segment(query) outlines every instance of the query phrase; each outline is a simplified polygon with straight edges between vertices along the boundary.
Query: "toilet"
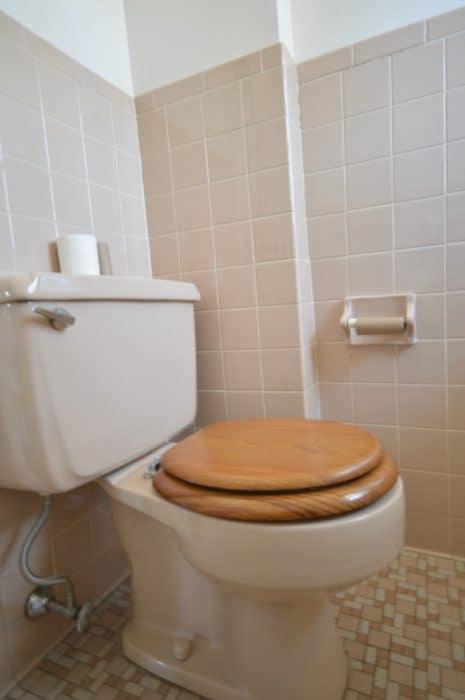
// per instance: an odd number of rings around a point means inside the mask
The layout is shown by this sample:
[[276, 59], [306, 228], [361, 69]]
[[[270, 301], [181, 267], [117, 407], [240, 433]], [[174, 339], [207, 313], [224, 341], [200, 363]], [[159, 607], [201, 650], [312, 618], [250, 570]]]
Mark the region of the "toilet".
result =
[[211, 700], [336, 700], [343, 697], [348, 667], [328, 596], [379, 572], [397, 555], [404, 537], [404, 493], [397, 466], [373, 435], [354, 426], [319, 420], [273, 419], [223, 422], [209, 425], [173, 443], [174, 437], [193, 423], [196, 407], [194, 303], [200, 297], [192, 284], [124, 277], [82, 277], [51, 274], [19, 273], [0, 276], [0, 449], [0, 487], [31, 490], [43, 494], [59, 493], [96, 479], [109, 496], [115, 528], [131, 563], [133, 614], [122, 635], [123, 653], [143, 668]]

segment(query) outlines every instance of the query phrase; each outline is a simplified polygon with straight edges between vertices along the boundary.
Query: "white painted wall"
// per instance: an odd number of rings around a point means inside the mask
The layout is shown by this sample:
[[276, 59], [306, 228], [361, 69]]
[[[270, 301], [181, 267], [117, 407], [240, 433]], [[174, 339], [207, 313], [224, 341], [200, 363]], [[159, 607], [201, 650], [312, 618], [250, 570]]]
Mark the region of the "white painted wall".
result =
[[135, 94], [139, 94], [168, 83], [175, 81], [246, 54], [279, 41], [276, 0], [125, 0], [127, 28]]
[[[298, 63], [336, 49], [434, 15], [440, 14], [464, 5], [464, 0], [291, 0], [293, 46], [289, 48]], [[284, 0], [277, 0], [278, 4]]]
[[71, 57], [129, 94], [133, 94], [124, 9], [124, 0], [0, 0], [0, 9]]

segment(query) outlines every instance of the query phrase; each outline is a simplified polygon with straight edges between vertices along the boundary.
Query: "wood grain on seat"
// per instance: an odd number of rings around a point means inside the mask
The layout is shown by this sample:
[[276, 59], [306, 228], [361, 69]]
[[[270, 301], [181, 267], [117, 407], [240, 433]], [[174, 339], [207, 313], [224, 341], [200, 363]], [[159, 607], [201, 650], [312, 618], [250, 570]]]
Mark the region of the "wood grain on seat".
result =
[[358, 510], [375, 502], [391, 489], [398, 477], [397, 464], [386, 453], [380, 464], [365, 475], [348, 482], [321, 489], [289, 492], [263, 493], [252, 493], [212, 489], [196, 486], [171, 476], [162, 470], [156, 473], [153, 482], [155, 490], [164, 498], [183, 508], [216, 518], [246, 521], [269, 522], [286, 522], [307, 521], [342, 515]]
[[231, 421], [212, 424], [189, 436], [163, 455], [161, 465], [165, 473], [193, 484], [220, 489], [261, 492], [299, 490], [333, 485], [359, 477], [373, 469], [382, 460], [383, 450], [377, 439], [366, 431], [356, 427], [328, 421], [289, 419], [265, 419], [263, 420]]

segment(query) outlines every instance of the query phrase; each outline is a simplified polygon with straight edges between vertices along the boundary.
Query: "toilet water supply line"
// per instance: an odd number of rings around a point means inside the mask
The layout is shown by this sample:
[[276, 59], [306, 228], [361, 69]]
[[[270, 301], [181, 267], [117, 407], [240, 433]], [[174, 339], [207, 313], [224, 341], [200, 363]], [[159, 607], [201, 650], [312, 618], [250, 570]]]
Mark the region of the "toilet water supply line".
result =
[[[25, 612], [27, 617], [35, 618], [51, 611], [76, 620], [78, 632], [84, 631], [89, 624], [92, 607], [90, 602], [84, 603], [81, 607], [77, 606], [72, 582], [68, 577], [59, 575], [44, 577], [34, 574], [29, 565], [29, 557], [30, 551], [38, 535], [48, 520], [51, 510], [52, 500], [50, 495], [44, 495], [42, 509], [40, 514], [27, 535], [20, 549], [19, 566], [22, 576], [30, 583], [37, 586], [29, 596], [26, 603]], [[58, 601], [48, 590], [51, 586], [63, 585], [65, 592], [65, 603]]]

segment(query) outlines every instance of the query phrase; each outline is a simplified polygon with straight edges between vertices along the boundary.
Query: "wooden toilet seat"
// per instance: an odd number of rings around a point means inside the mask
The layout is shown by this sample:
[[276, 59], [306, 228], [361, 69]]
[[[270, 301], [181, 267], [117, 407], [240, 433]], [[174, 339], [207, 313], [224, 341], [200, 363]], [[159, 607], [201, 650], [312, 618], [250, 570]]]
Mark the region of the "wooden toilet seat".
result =
[[317, 420], [268, 419], [264, 420], [234, 421], [212, 424], [185, 439], [163, 455], [160, 469], [152, 480], [155, 490], [164, 498], [180, 506], [209, 516], [236, 520], [270, 522], [303, 521], [340, 515], [360, 509], [374, 502], [391, 489], [398, 477], [398, 469], [392, 458], [385, 453], [376, 438], [366, 431], [349, 425]]

